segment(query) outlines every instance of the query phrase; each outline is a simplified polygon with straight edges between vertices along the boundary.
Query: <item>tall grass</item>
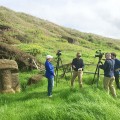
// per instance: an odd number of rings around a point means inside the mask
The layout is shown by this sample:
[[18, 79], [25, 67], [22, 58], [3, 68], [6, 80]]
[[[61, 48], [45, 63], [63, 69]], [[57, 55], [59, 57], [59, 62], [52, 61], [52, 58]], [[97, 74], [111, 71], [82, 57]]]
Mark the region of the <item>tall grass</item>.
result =
[[[102, 77], [99, 82], [99, 86], [97, 89], [96, 84], [92, 85], [91, 84], [91, 80], [92, 82], [93, 75], [85, 75], [84, 73], [83, 84], [83, 88], [79, 89], [77, 78], [75, 82], [75, 87], [74, 89], [70, 89], [70, 79], [71, 77], [69, 75], [68, 79], [64, 79], [59, 78], [59, 82], [57, 87], [55, 86], [54, 85], [53, 96], [52, 98], [48, 98], [47, 95], [47, 82], [46, 78], [43, 78], [42, 82], [36, 85], [28, 86], [27, 86], [25, 90], [20, 93], [14, 94], [0, 94], [0, 120], [69, 120], [119, 120], [120, 118], [119, 114], [120, 110], [120, 91], [117, 90], [118, 97], [119, 98], [115, 99], [110, 95], [109, 95], [103, 90], [102, 85]], [[21, 84], [27, 82], [27, 79], [34, 74], [38, 73], [38, 71], [33, 71], [35, 72], [28, 72], [20, 73]]]

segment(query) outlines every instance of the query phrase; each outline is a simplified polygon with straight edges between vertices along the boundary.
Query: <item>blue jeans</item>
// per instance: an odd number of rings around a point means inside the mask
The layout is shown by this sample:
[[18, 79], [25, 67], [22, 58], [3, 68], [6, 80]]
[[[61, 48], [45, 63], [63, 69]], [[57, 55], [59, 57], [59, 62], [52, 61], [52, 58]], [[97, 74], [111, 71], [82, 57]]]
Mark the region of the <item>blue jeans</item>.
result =
[[48, 78], [48, 96], [52, 95], [52, 90], [54, 82], [54, 78]]

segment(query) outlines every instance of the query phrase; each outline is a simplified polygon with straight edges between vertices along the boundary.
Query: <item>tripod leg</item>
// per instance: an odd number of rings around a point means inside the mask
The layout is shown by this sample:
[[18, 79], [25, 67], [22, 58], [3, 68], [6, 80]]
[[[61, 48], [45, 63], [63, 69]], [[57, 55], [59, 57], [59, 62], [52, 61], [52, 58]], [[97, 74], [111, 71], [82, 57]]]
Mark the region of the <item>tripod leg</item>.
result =
[[62, 64], [63, 76], [62, 77], [66, 76], [66, 74], [67, 66], [65, 69], [63, 66], [61, 58], [60, 57], [61, 66]]
[[71, 72], [71, 78], [73, 74], [72, 70], [72, 67], [70, 68]]
[[98, 71], [98, 63], [95, 71], [94, 76], [92, 83], [93, 84], [95, 80], [96, 75]]
[[97, 86], [98, 88], [98, 83], [100, 79], [100, 69], [98, 65], [98, 69], [97, 78]]
[[56, 77], [55, 75], [56, 86], [57, 88], [58, 76], [58, 69], [57, 67], [55, 71]]

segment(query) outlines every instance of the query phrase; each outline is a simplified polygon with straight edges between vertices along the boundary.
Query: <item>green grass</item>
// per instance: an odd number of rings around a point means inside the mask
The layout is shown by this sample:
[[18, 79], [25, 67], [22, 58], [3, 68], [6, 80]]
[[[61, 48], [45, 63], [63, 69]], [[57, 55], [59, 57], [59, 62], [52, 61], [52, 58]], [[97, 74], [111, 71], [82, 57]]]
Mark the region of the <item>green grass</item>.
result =
[[[53, 91], [53, 97], [48, 99], [47, 94], [47, 79], [45, 78], [38, 84], [30, 86], [27, 86], [21, 93], [13, 94], [0, 94], [0, 120], [115, 120], [113, 119], [118, 120], [120, 119], [119, 112], [120, 114], [120, 91], [117, 90], [118, 97], [119, 98], [115, 99], [111, 96], [106, 94], [102, 87], [102, 77], [99, 82], [99, 86], [97, 89], [96, 84], [92, 85], [91, 84], [91, 80], [92, 82], [93, 75], [88, 75], [84, 74], [83, 83], [84, 81], [83, 88], [79, 90], [77, 79], [75, 82], [75, 87], [74, 89], [70, 89], [70, 75], [67, 76], [67, 79], [63, 79], [59, 78], [59, 82], [57, 88], [55, 85]], [[21, 84], [26, 83], [28, 78], [33, 75], [37, 73], [38, 73], [38, 71], [34, 71], [32, 72], [26, 72], [20, 73], [20, 76]]]

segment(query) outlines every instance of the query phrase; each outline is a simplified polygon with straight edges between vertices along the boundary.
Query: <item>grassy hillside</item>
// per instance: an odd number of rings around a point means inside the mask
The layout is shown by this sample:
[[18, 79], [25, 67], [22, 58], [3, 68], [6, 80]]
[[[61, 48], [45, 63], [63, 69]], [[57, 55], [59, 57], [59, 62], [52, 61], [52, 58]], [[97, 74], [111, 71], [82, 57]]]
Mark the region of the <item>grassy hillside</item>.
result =
[[[75, 57], [74, 56], [78, 50], [79, 51], [83, 53], [83, 55], [87, 62], [90, 61], [86, 59], [88, 59], [88, 55], [89, 55], [89, 59], [92, 59], [94, 55], [96, 50], [101, 49], [105, 52], [109, 50], [112, 51], [118, 52], [120, 49], [120, 41], [118, 40], [107, 38], [97, 35], [80, 32], [79, 31], [63, 27], [60, 26], [45, 20], [40, 19], [24, 13], [18, 13], [1, 6], [0, 9], [0, 42], [2, 42], [16, 46], [23, 50], [25, 50], [24, 46], [36, 46], [36, 49], [40, 49], [39, 50], [41, 54], [42, 55], [37, 57], [41, 59], [42, 63], [44, 60], [42, 60], [41, 56], [43, 56], [43, 58], [46, 54], [50, 54], [55, 55], [55, 52], [59, 49], [63, 50], [62, 51], [65, 56], [65, 62], [67, 62], [66, 60], [70, 61], [72, 59], [68, 59], [71, 57]], [[33, 47], [28, 48], [32, 51]]]
[[[118, 89], [117, 92], [118, 98], [116, 99], [106, 94], [102, 87], [102, 83], [103, 75], [99, 82], [99, 86], [100, 87], [96, 88], [96, 84], [92, 86], [91, 84], [93, 75], [84, 74], [84, 78], [83, 79], [84, 85], [82, 89], [79, 90], [77, 80], [76, 82], [75, 89], [71, 90], [70, 87], [70, 82], [71, 76], [69, 72], [65, 78], [61, 79], [59, 74], [59, 80], [58, 87], [54, 86], [53, 98], [49, 99], [46, 94], [47, 82], [46, 78], [43, 78], [43, 81], [39, 84], [28, 87], [25, 89], [23, 85], [25, 85], [30, 77], [35, 74], [39, 73], [39, 70], [35, 70], [31, 72], [25, 71], [27, 72], [20, 72], [20, 81], [22, 88], [22, 92], [14, 95], [0, 94], [0, 120], [45, 120], [119, 120], [120, 118], [119, 114], [120, 110], [120, 92]], [[56, 58], [56, 51], [59, 49], [63, 51], [61, 57], [63, 61], [63, 64], [71, 62], [75, 55], [78, 51], [82, 53], [82, 58], [84, 59], [85, 63], [89, 63], [96, 64], [99, 58], [94, 58], [95, 51], [100, 49], [104, 52], [116, 52], [120, 58], [119, 49], [120, 51], [120, 41], [115, 39], [107, 38], [97, 35], [88, 33], [84, 33], [79, 31], [68, 28], [63, 27], [42, 19], [31, 16], [24, 13], [18, 13], [16, 12], [1, 6], [0, 9], [0, 44], [5, 43], [18, 48], [35, 56], [40, 62], [44, 63], [46, 54], [51, 54]], [[85, 71], [90, 71], [94, 72], [96, 66], [85, 66]], [[56, 60], [55, 58], [52, 64], [56, 65]]]
[[[86, 42], [88, 41], [94, 43], [105, 43], [114, 41], [114, 39], [107, 38], [100, 36], [92, 34], [83, 33], [76, 30], [71, 29], [63, 27], [60, 26], [45, 20], [40, 19], [26, 14], [24, 13], [18, 13], [1, 6], [0, 9], [0, 21], [1, 25], [4, 25], [9, 27], [9, 29], [7, 33], [3, 33], [3, 37], [10, 37], [10, 38], [15, 40], [15, 39], [20, 41], [23, 42], [37, 42], [45, 38], [50, 40], [50, 38], [56, 38], [56, 40], [60, 40], [59, 39], [64, 41], [65, 40], [69, 37], [73, 39], [79, 43], [84, 42], [82, 41]], [[9, 42], [10, 40], [10, 39], [8, 40]]]

